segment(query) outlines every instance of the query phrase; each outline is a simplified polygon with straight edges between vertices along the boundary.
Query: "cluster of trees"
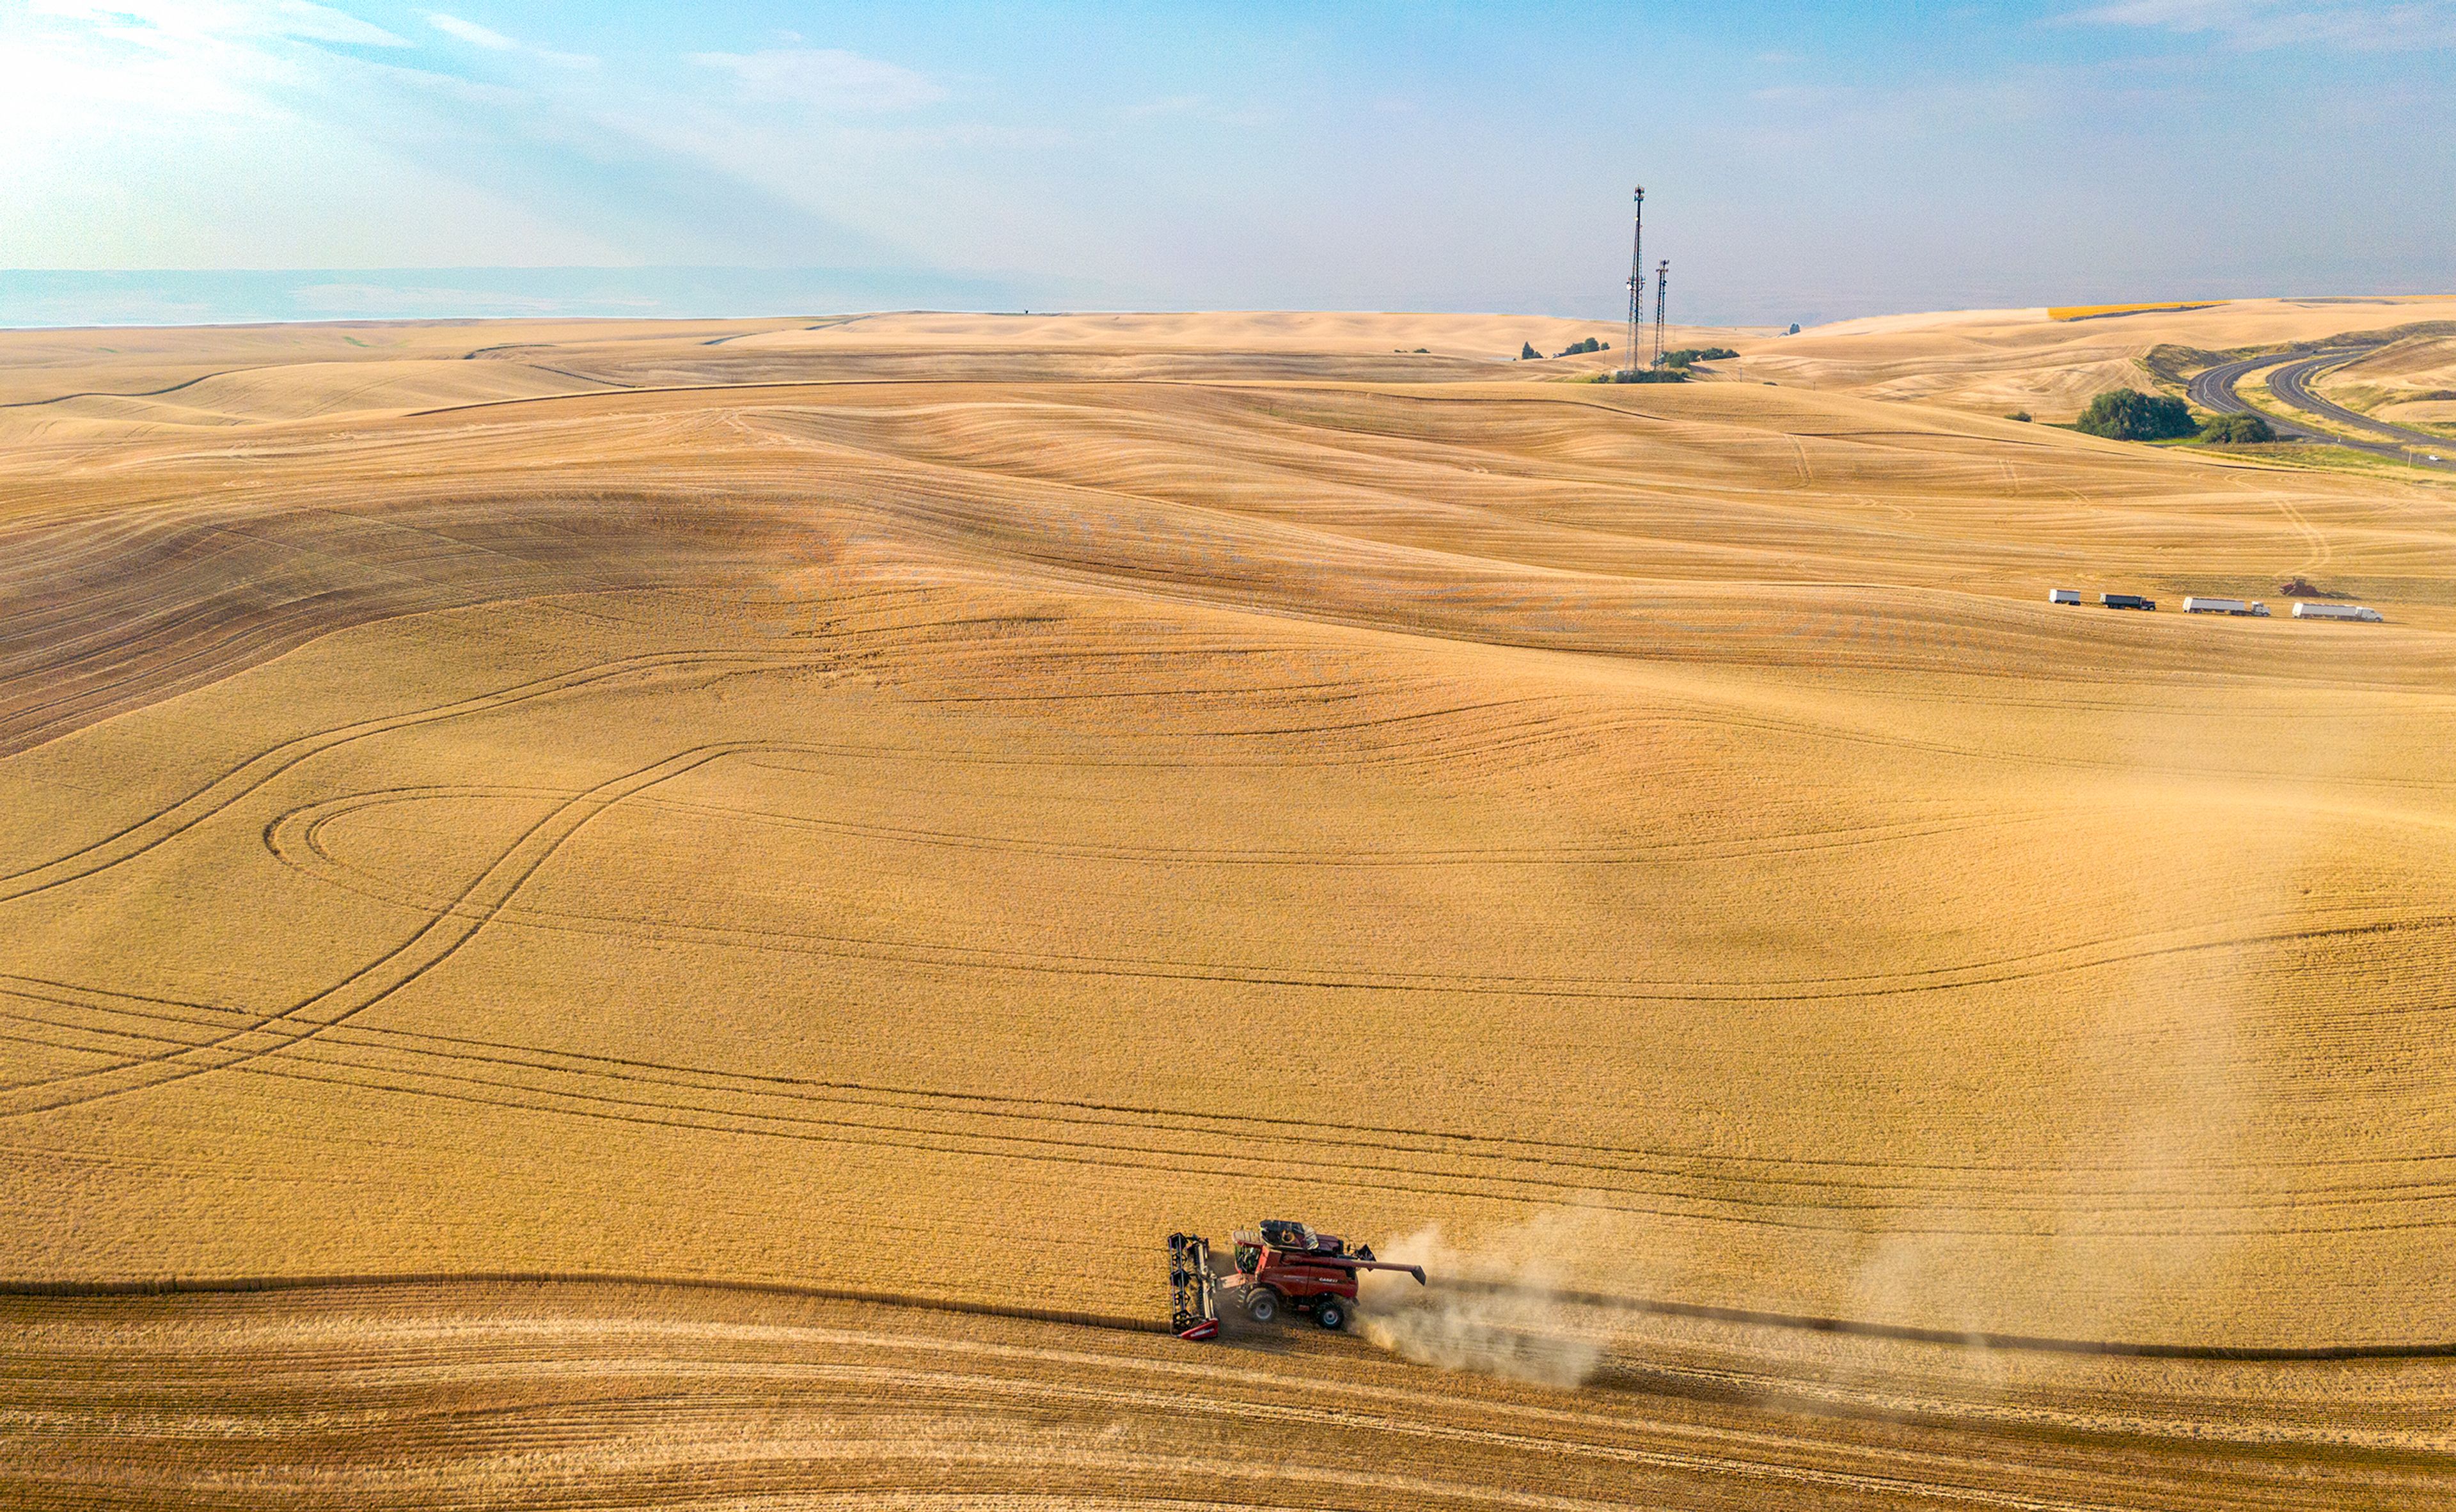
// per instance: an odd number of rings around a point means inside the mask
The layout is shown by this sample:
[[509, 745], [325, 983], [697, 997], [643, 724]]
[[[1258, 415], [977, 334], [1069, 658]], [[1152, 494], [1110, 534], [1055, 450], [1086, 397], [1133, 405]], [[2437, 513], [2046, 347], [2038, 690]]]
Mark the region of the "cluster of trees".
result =
[[[1555, 356], [1564, 357], [1600, 352], [1609, 350], [1608, 344], [1590, 337], [1571, 344]], [[1544, 356], [1529, 342], [1522, 342], [1521, 360], [1539, 359]]]
[[2277, 436], [2266, 419], [2261, 416], [2249, 414], [2216, 416], [2200, 427], [2200, 436], [2202, 440], [2226, 443], [2253, 443], [2273, 441]]
[[2076, 424], [2076, 429], [2094, 436], [2125, 440], [2152, 440], [2180, 439], [2198, 435], [2199, 429], [2183, 400], [2166, 397], [2151, 397], [2127, 388], [2096, 396]]
[[2194, 420], [2183, 399], [2147, 396], [2127, 388], [2097, 396], [2077, 422], [2075, 428], [2091, 435], [2125, 440], [2155, 440], [2195, 438], [2208, 442], [2253, 443], [2275, 440], [2275, 431], [2264, 419], [2255, 414], [2215, 416], [2204, 424]]
[[1686, 368], [1667, 367], [1657, 369], [1617, 370], [1596, 375], [1590, 381], [1601, 383], [1659, 383], [1687, 381], [1688, 375]]
[[[1683, 370], [1697, 362], [1736, 358], [1740, 354], [1727, 346], [1673, 350], [1664, 353], [1661, 361], [1667, 370]], [[1589, 337], [1569, 345], [1555, 356], [1564, 357], [1610, 351], [1609, 343]], [[1675, 371], [1664, 376], [1631, 378], [1624, 374], [1611, 381], [1680, 381], [1683, 375]], [[1543, 355], [1529, 342], [1522, 342], [1521, 360], [1542, 359]]]

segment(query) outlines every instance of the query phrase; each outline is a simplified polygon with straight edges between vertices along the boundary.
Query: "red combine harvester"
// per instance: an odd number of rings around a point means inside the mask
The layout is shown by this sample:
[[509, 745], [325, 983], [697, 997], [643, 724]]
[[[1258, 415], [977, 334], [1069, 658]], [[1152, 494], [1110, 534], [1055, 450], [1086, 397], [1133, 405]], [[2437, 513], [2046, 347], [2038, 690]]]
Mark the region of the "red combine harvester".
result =
[[1368, 1245], [1350, 1250], [1338, 1236], [1319, 1235], [1301, 1222], [1263, 1219], [1255, 1231], [1238, 1231], [1232, 1236], [1234, 1272], [1223, 1279], [1215, 1270], [1206, 1237], [1174, 1233], [1169, 1239], [1173, 1328], [1181, 1338], [1206, 1339], [1218, 1337], [1222, 1300], [1257, 1322], [1270, 1322], [1282, 1309], [1310, 1314], [1323, 1328], [1341, 1329], [1352, 1316], [1359, 1290], [1358, 1274], [1365, 1270], [1402, 1271], [1425, 1283], [1422, 1267], [1377, 1260]]

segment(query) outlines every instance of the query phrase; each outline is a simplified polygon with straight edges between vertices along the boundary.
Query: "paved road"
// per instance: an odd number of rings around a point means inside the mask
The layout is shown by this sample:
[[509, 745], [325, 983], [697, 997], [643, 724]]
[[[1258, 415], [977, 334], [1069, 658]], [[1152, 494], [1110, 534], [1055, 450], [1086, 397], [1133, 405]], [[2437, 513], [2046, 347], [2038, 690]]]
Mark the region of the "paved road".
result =
[[2309, 422], [2264, 415], [2279, 435], [2302, 440], [2336, 444], [2422, 466], [2456, 471], [2456, 440], [2389, 424], [2351, 411], [2310, 392], [2309, 381], [2321, 371], [2358, 357], [2367, 348], [2327, 350], [2308, 355], [2272, 354], [2219, 364], [2191, 378], [2187, 390], [2191, 402], [2218, 414], [2259, 413], [2235, 391], [2239, 381], [2259, 369], [2283, 364], [2270, 378], [2271, 391], [2282, 402], [2314, 416], [2381, 438], [2353, 437]]

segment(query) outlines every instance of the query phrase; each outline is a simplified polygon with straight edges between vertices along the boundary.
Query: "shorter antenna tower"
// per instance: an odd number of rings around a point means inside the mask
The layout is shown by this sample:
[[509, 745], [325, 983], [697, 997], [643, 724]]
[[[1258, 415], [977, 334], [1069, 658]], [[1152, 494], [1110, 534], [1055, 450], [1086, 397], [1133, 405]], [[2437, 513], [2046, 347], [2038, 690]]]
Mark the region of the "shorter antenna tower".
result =
[[1665, 313], [1665, 299], [1668, 264], [1668, 259], [1658, 263], [1656, 281], [1652, 366], [1661, 367], [1664, 357]]

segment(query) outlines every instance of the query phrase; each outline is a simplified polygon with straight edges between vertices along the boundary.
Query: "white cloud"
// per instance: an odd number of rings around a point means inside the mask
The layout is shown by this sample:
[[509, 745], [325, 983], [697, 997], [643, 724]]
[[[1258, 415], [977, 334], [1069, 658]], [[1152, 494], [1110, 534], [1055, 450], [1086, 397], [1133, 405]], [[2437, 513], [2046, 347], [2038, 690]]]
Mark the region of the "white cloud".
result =
[[2405, 0], [2401, 3], [2376, 4], [2359, 0], [2316, 0], [2299, 5], [2285, 0], [2118, 0], [2060, 17], [2064, 23], [2159, 30], [2185, 35], [2207, 36], [2241, 50], [2262, 51], [2291, 47], [2324, 47], [2352, 51], [2396, 51], [2456, 47], [2456, 5], [2446, 0]]
[[597, 66], [599, 60], [594, 56], [557, 51], [532, 46], [482, 25], [447, 13], [426, 11], [427, 23], [438, 31], [463, 42], [486, 51], [518, 53], [563, 68], [584, 68]]
[[534, 199], [471, 173], [422, 139], [413, 89], [440, 76], [401, 66], [399, 51], [412, 44], [324, 6], [215, 0], [0, 1], [0, 138], [12, 143], [8, 188], [12, 215], [0, 215], [0, 266], [119, 267], [444, 264], [499, 261], [587, 262], [622, 254], [587, 231], [561, 224]]
[[499, 51], [516, 51], [521, 45], [510, 37], [479, 24], [445, 13], [428, 12], [425, 19], [437, 30], [460, 40], [484, 49]]
[[908, 110], [945, 99], [945, 91], [923, 75], [899, 66], [840, 50], [791, 48], [747, 53], [692, 53], [693, 63], [732, 73], [740, 81], [743, 92], [753, 99], [801, 106], [819, 112], [875, 112]]
[[149, 44], [216, 39], [278, 38], [359, 46], [404, 47], [410, 44], [397, 34], [338, 10], [304, 0], [35, 0], [32, 12], [79, 23], [122, 40]]
[[292, 37], [357, 45], [400, 47], [408, 45], [406, 39], [339, 10], [302, 0], [279, 0], [267, 19], [272, 30]]

